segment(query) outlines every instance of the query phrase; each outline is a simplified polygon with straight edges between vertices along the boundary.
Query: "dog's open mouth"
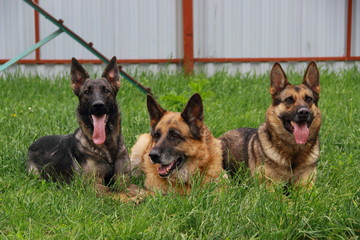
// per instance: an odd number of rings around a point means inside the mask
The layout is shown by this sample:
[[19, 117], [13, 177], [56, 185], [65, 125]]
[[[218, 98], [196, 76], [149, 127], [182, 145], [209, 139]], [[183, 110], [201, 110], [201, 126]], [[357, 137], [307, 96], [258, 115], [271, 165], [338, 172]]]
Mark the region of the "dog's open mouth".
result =
[[105, 129], [108, 118], [108, 115], [106, 114], [102, 114], [104, 115], [91, 115], [91, 117], [94, 129], [93, 132], [93, 142], [98, 145], [102, 144], [105, 142], [106, 138], [106, 133]]
[[169, 164], [165, 165], [160, 165], [158, 168], [158, 173], [160, 177], [167, 177], [171, 175], [174, 171], [174, 170], [178, 169], [182, 166], [185, 161], [185, 157], [183, 156], [181, 156], [176, 159], [176, 160]]
[[304, 121], [302, 122], [298, 122], [287, 120], [283, 120], [283, 123], [285, 127], [289, 132], [293, 134], [295, 139], [296, 143], [301, 144], [305, 144], [307, 141], [309, 134], [309, 128], [311, 123], [309, 122]]

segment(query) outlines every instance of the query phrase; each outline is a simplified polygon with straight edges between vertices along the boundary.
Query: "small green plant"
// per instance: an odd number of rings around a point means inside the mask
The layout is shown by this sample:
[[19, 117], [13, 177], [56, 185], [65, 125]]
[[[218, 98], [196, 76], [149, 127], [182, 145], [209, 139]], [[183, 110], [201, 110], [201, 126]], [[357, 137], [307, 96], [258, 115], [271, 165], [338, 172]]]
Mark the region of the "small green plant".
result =
[[160, 97], [160, 105], [169, 106], [170, 106], [170, 111], [181, 111], [184, 107], [189, 98], [184, 95], [186, 94], [177, 94], [173, 92], [172, 92], [168, 94]]
[[164, 95], [160, 97], [160, 102], [167, 106], [171, 106], [171, 111], [180, 111], [182, 110], [192, 94], [196, 93], [200, 94], [203, 100], [209, 99], [215, 95], [215, 94], [212, 90], [208, 89], [209, 81], [203, 76], [192, 76], [191, 78], [190, 76], [190, 81], [187, 86], [188, 88], [184, 92], [177, 94], [176, 92], [172, 91], [168, 94]]
[[203, 99], [207, 99], [212, 97], [216, 94], [213, 91], [208, 89], [209, 84], [209, 80], [208, 80], [204, 77], [198, 77], [194, 76], [194, 78], [188, 85], [189, 88], [195, 93], [199, 93], [202, 97]]

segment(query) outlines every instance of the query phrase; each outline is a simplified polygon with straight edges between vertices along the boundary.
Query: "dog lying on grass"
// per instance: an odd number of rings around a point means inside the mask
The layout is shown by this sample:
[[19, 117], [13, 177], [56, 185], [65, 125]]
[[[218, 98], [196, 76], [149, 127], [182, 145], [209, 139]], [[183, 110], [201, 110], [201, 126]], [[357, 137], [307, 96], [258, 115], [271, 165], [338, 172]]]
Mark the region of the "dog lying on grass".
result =
[[244, 162], [250, 169], [252, 174], [258, 172], [261, 178], [269, 184], [276, 182], [284, 182], [290, 184], [312, 187], [315, 180], [317, 162], [319, 155], [319, 134], [321, 123], [321, 114], [318, 105], [320, 91], [319, 78], [319, 72], [315, 63], [311, 62], [308, 66], [301, 85], [292, 85], [288, 80], [284, 72], [279, 63], [275, 63], [271, 71], [270, 78], [271, 82], [270, 87], [270, 91], [273, 101], [266, 114], [266, 122], [261, 125], [258, 129], [252, 128], [239, 128], [228, 132], [219, 138], [222, 140], [224, 151], [224, 168], [232, 173], [236, 173]]
[[[34, 173], [45, 179], [57, 180], [69, 182], [73, 179], [75, 173], [80, 173], [87, 177], [91, 178], [95, 177], [96, 189], [102, 192], [109, 192], [110, 190], [107, 185], [120, 179], [126, 182], [130, 171], [130, 163], [128, 154], [121, 131], [121, 120], [116, 98], [120, 85], [120, 77], [118, 68], [115, 57], [113, 57], [103, 72], [101, 79], [91, 79], [88, 73], [78, 61], [73, 57], [71, 67], [71, 75], [72, 89], [79, 100], [79, 104], [77, 110], [77, 116], [79, 127], [74, 133], [67, 135], [53, 135], [43, 137], [37, 140], [29, 147], [27, 165], [27, 172]], [[136, 189], [133, 185], [131, 189]]]
[[182, 112], [173, 112], [164, 110], [149, 94], [147, 98], [147, 105], [150, 118], [151, 134], [141, 134], [132, 149], [130, 158], [133, 171], [142, 172], [145, 174], [145, 188], [151, 191], [160, 191], [165, 194], [171, 189], [180, 194], [188, 194], [193, 186], [192, 179], [197, 172], [202, 178], [203, 184], [217, 179], [222, 176], [226, 176], [222, 167], [222, 149], [221, 142], [213, 136], [203, 121], [203, 107], [202, 100], [199, 94], [194, 94], [190, 99]]

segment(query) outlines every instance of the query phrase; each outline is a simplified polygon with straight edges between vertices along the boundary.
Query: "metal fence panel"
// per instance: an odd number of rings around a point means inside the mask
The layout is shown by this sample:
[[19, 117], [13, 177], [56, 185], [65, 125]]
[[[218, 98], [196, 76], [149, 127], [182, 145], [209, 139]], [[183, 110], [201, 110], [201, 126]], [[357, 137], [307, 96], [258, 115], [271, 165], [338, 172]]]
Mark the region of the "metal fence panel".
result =
[[[182, 58], [180, 46], [182, 41], [181, 34], [181, 10], [178, 6], [180, 1], [172, 0], [159, 0], [155, 1], [139, 0], [110, 0], [106, 1], [96, 0], [64, 0], [60, 1], [54, 0], [40, 1], [41, 6], [54, 16], [63, 19], [65, 24], [83, 38], [94, 43], [94, 47], [108, 57], [116, 56], [121, 59], [157, 59]], [[63, 34], [45, 46], [41, 50], [42, 59], [68, 59], [74, 56], [83, 59], [94, 59], [94, 56], [81, 47], [68, 36]], [[41, 30], [41, 38], [57, 29], [42, 16], [40, 26]]]
[[347, 0], [274, 0], [270, 1], [258, 0], [228, 0], [224, 1], [212, 0], [195, 0], [194, 5], [194, 54], [196, 58], [236, 58], [287, 57], [344, 56], [346, 43], [346, 20]]
[[[34, 11], [26, 5], [23, 1], [5, 0], [0, 0], [0, 58], [5, 59], [10, 59], [19, 54], [31, 46], [35, 43], [34, 24], [34, 19], [33, 15]], [[25, 59], [32, 59], [36, 56], [34, 53], [30, 53]]]
[[[346, 47], [347, 0], [222, 0], [194, 0], [194, 58], [211, 58], [314, 57], [339, 57], [345, 55]], [[40, 6], [56, 17], [63, 19], [65, 24], [86, 40], [94, 43], [94, 47], [109, 58], [115, 55], [121, 59], [160, 59], [183, 58], [182, 7], [182, 0], [75, 0], [39, 0]], [[0, 59], [8, 59], [17, 55], [34, 44], [34, 11], [22, 0], [0, 0]], [[80, 59], [96, 59], [93, 55], [87, 51], [64, 33], [41, 48], [41, 59], [69, 59], [74, 56]], [[360, 0], [353, 0], [352, 56], [360, 56]], [[40, 15], [40, 35], [41, 39], [57, 29]], [[36, 59], [33, 53], [25, 59]]]

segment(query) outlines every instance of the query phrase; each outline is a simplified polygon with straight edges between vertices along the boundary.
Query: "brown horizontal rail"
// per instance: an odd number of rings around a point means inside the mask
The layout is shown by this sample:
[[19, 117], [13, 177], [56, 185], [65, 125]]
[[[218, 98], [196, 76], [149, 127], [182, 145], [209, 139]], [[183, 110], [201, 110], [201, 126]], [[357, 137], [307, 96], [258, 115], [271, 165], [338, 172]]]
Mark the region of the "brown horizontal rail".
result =
[[[194, 62], [209, 63], [213, 62], [217, 63], [244, 62], [294, 62], [317, 61], [360, 61], [360, 56], [352, 56], [348, 57], [303, 57], [271, 58], [194, 58]], [[122, 59], [118, 59], [118, 64], [146, 64], [169, 63], [182, 63], [184, 59]], [[34, 59], [23, 59], [17, 62], [23, 64], [67, 64], [71, 63], [71, 59], [42, 59], [38, 60]], [[79, 62], [87, 64], [99, 64], [104, 63], [98, 59], [79, 59]], [[0, 63], [5, 63], [10, 59], [0, 59]]]
[[[142, 63], [146, 64], [169, 63], [182, 63], [183, 59], [128, 59], [124, 60], [118, 59], [117, 63], [122, 64], [142, 64]], [[18, 61], [18, 63], [25, 64], [67, 64], [71, 63], [71, 59], [42, 59], [38, 60], [34, 59], [23, 59]], [[96, 59], [79, 59], [77, 60], [81, 63], [96, 64], [102, 64], [103, 62], [102, 60]], [[4, 63], [8, 61], [10, 59], [0, 59], [0, 63]]]
[[292, 57], [280, 58], [282, 57], [276, 58], [194, 58], [195, 63], [196, 62], [202, 62], [206, 63], [215, 62], [277, 62], [293, 62], [314, 61], [355, 61], [360, 60], [360, 56], [352, 56], [350, 57]]

